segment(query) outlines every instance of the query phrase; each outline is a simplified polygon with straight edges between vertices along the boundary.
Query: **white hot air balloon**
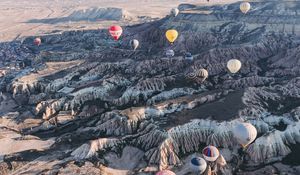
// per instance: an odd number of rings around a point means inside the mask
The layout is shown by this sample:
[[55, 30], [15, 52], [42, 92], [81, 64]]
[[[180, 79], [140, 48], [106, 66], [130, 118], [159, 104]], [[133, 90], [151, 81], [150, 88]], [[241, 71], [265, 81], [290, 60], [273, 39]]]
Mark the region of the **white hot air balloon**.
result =
[[257, 131], [255, 127], [252, 124], [248, 123], [241, 122], [241, 123], [236, 124], [233, 130], [233, 134], [239, 144], [240, 144], [244, 147], [246, 147], [256, 139], [257, 135]]
[[251, 6], [249, 2], [242, 2], [240, 5], [240, 9], [242, 13], [246, 14], [251, 8]]
[[171, 13], [175, 18], [179, 13], [179, 9], [177, 8], [173, 8], [171, 9]]
[[232, 59], [227, 62], [227, 67], [231, 73], [237, 73], [240, 69], [242, 65], [240, 61], [236, 59]]
[[171, 50], [167, 50], [166, 52], [166, 56], [169, 58], [173, 57], [175, 54], [175, 52], [174, 51], [170, 49]]
[[194, 173], [201, 174], [205, 171], [207, 167], [207, 163], [206, 162], [203, 158], [199, 157], [195, 157], [191, 159], [190, 164], [191, 169]]
[[130, 44], [134, 51], [138, 48], [139, 44], [139, 41], [135, 39], [134, 39], [130, 41]]
[[202, 152], [202, 154], [205, 160], [210, 161], [208, 162], [212, 162], [216, 161], [216, 160], [219, 156], [219, 150], [214, 146], [208, 146], [204, 148]]

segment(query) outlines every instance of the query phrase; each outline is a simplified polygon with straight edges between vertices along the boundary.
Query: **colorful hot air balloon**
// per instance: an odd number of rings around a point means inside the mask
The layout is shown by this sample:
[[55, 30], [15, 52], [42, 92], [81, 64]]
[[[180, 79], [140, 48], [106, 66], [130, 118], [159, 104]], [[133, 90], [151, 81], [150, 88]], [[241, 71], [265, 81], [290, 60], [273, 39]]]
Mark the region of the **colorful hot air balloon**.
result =
[[191, 169], [194, 173], [201, 174], [205, 171], [207, 167], [207, 163], [206, 162], [203, 158], [199, 157], [194, 157], [196, 158], [192, 158], [190, 162], [190, 165]]
[[176, 30], [172, 29], [171, 30], [167, 30], [166, 33], [166, 37], [168, 41], [172, 44], [177, 38], [178, 36], [178, 32]]
[[214, 162], [219, 156], [219, 151], [216, 147], [212, 146], [208, 146], [204, 148], [202, 152], [203, 156], [205, 159], [206, 160], [212, 162]]
[[255, 127], [250, 123], [246, 123], [242, 122], [243, 123], [239, 123], [234, 127], [233, 132], [233, 134], [239, 144], [240, 144], [244, 147], [246, 147], [255, 140], [257, 135], [257, 131]]
[[166, 52], [166, 56], [169, 58], [173, 57], [175, 54], [175, 52], [174, 51], [170, 49], [171, 50], [167, 50]]
[[164, 170], [157, 172], [156, 175], [177, 175], [175, 173], [169, 170]]
[[240, 61], [236, 59], [232, 59], [227, 62], [227, 67], [231, 73], [237, 73], [240, 69], [242, 65]]
[[41, 38], [37, 37], [39, 38], [35, 38], [34, 40], [34, 44], [38, 46], [42, 45], [41, 44]]
[[188, 51], [185, 55], [185, 59], [191, 61], [193, 60], [193, 57], [191, 53], [189, 52]]
[[122, 34], [123, 31], [121, 27], [117, 25], [113, 26], [112, 25], [109, 29], [109, 32], [114, 39], [114, 40], [118, 40]]
[[179, 13], [179, 9], [177, 8], [172, 8], [171, 13], [175, 18]]
[[251, 6], [249, 2], [242, 2], [240, 5], [240, 10], [243, 11], [241, 12], [245, 14], [250, 10]]
[[135, 39], [134, 39], [130, 41], [130, 44], [134, 51], [135, 50], [136, 50], [139, 45], [139, 41]]

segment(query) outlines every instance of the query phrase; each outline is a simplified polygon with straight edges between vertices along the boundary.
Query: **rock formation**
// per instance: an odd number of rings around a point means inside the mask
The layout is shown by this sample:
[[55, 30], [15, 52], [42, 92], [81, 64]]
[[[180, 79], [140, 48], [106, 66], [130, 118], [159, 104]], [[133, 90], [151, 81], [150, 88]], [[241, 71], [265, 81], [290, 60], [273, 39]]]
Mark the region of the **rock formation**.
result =
[[[253, 8], [248, 14], [242, 15], [239, 10], [239, 3], [206, 7], [186, 4], [179, 7], [181, 13], [175, 17], [166, 16], [165, 18], [143, 24], [127, 26], [124, 32], [125, 37], [119, 42], [113, 42], [106, 30], [72, 31], [44, 36], [42, 45], [38, 48], [32, 44], [33, 37], [26, 38], [22, 41], [14, 41], [0, 44], [0, 62], [1, 68], [6, 66], [6, 75], [0, 77], [0, 141], [11, 142], [18, 146], [23, 143], [26, 147], [14, 151], [0, 151], [0, 174], [76, 174], [80, 171], [87, 174], [97, 174], [101, 172], [127, 174], [152, 173], [160, 169], [171, 169], [180, 174], [187, 164], [185, 160], [193, 154], [198, 153], [207, 145], [213, 145], [219, 148], [223, 158], [217, 166], [212, 165], [210, 170], [223, 174], [248, 174], [269, 172], [299, 174], [299, 165], [300, 125], [299, 120], [300, 108], [299, 53], [300, 49], [299, 32], [300, 21], [297, 9], [300, 5], [300, 1], [256, 1], [251, 3]], [[233, 137], [232, 128], [237, 121], [251, 122], [257, 129], [258, 135], [256, 140], [243, 150]], [[205, 68], [210, 76], [204, 81], [193, 81], [186, 77], [187, 71]], [[236, 74], [230, 74], [226, 67], [226, 62], [232, 58], [242, 61], [242, 69]], [[164, 36], [165, 29], [176, 28], [181, 35], [173, 45], [169, 45]], [[133, 52], [128, 44], [134, 38], [140, 41], [141, 48]], [[18, 62], [26, 59], [32, 60], [32, 64], [21, 68], [14, 67]], [[174, 58], [166, 58], [164, 54], [166, 49], [172, 49], [176, 52]], [[184, 59], [185, 52], [191, 52], [194, 61]], [[126, 166], [120, 162], [133, 160]]]

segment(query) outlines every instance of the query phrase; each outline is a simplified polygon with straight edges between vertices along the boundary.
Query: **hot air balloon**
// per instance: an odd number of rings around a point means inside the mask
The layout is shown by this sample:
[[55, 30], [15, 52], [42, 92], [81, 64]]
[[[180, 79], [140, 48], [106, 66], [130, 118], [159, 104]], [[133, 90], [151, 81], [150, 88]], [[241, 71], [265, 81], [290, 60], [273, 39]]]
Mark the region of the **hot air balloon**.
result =
[[156, 175], [177, 175], [175, 173], [169, 170], [164, 170], [157, 172]]
[[172, 8], [171, 13], [175, 18], [179, 13], [179, 9], [175, 8]]
[[134, 39], [130, 41], [130, 44], [134, 51], [135, 50], [136, 50], [139, 45], [139, 41], [135, 39]]
[[197, 83], [201, 83], [205, 81], [208, 76], [208, 72], [207, 70], [202, 68], [200, 69], [193, 68], [192, 70], [191, 68], [191, 70], [187, 72], [186, 77], [188, 79], [193, 80], [191, 81], [196, 81]]
[[113, 26], [112, 25], [109, 29], [109, 32], [114, 39], [114, 40], [118, 40], [120, 37], [123, 31], [121, 27], [117, 25]]
[[199, 157], [195, 157], [191, 159], [190, 164], [191, 169], [194, 173], [201, 174], [205, 171], [207, 167], [207, 163], [206, 162], [203, 158]]
[[191, 53], [189, 52], [188, 51], [185, 55], [185, 59], [191, 61], [193, 60], [193, 57]]
[[212, 171], [210, 166], [208, 165], [204, 173], [204, 175], [212, 175]]
[[166, 33], [166, 37], [171, 44], [176, 40], [178, 36], [178, 32], [176, 30], [172, 29], [171, 30], [167, 30]]
[[38, 46], [42, 45], [41, 44], [41, 38], [37, 37], [39, 38], [35, 38], [34, 40], [34, 44]]
[[197, 77], [197, 74], [195, 70], [192, 70], [186, 73], [186, 77], [187, 79], [196, 81]]
[[208, 146], [204, 148], [202, 152], [203, 156], [205, 159], [206, 160], [212, 162], [216, 161], [216, 160], [219, 156], [219, 151], [216, 147], [212, 146]]
[[251, 6], [249, 2], [244, 2], [240, 4], [240, 10], [243, 11], [241, 12], [245, 14], [250, 10]]
[[241, 66], [241, 62], [239, 60], [235, 59], [232, 59], [227, 62], [227, 67], [231, 73], [236, 73], [240, 70]]
[[203, 69], [199, 69], [197, 73], [197, 75], [200, 79], [201, 82], [204, 82], [208, 76], [208, 71], [207, 70], [202, 68]]
[[221, 167], [227, 166], [226, 165], [227, 163], [223, 156], [220, 154], [221, 155], [217, 158], [216, 163]]
[[257, 131], [255, 127], [252, 124], [248, 123], [241, 122], [236, 125], [233, 130], [233, 134], [239, 144], [240, 144], [244, 147], [248, 146], [251, 143], [255, 140], [257, 135]]
[[171, 50], [167, 50], [166, 52], [166, 56], [169, 58], [173, 57], [175, 54], [175, 52], [174, 51], [170, 49]]

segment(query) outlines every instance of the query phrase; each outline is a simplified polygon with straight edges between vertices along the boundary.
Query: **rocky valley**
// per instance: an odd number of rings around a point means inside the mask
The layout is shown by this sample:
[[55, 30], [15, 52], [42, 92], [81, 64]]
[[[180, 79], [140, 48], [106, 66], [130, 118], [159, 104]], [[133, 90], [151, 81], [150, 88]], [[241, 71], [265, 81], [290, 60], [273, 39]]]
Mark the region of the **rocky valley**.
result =
[[[207, 6], [190, 4], [179, 4], [180, 13], [175, 17], [168, 15], [163, 18], [130, 25], [123, 25], [123, 34], [119, 41], [113, 41], [106, 29], [66, 31], [61, 33], [44, 35], [40, 47], [33, 44], [34, 36], [0, 43], [0, 174], [13, 174], [17, 175], [34, 174], [114, 174], [119, 175], [132, 174], [149, 175], [163, 169], [169, 169], [179, 175], [191, 174], [189, 161], [192, 156], [201, 155], [201, 150], [208, 145], [214, 145], [219, 149], [226, 162], [217, 167], [214, 173], [227, 175], [234, 174], [242, 175], [263, 174], [300, 174], [300, 1], [286, 1], [280, 0], [251, 2], [251, 11], [244, 15], [239, 11], [240, 2], [228, 4]], [[233, 137], [233, 126], [240, 121], [250, 122], [258, 131], [256, 140], [243, 150]], [[242, 69], [236, 74], [230, 73], [226, 67], [227, 61], [234, 58], [242, 61]], [[180, 33], [174, 44], [169, 44], [165, 38], [165, 31], [169, 29], [175, 29]], [[196, 71], [203, 68], [208, 71], [208, 78], [204, 81], [199, 81]], [[139, 39], [140, 47], [134, 51], [129, 44], [132, 39]], [[70, 15], [75, 20], [85, 20], [89, 15]], [[175, 50], [175, 56], [171, 58], [164, 55], [167, 49]], [[185, 55], [189, 51], [192, 55], [194, 60], [186, 60]], [[191, 79], [189, 75], [195, 73], [195, 77]]]

